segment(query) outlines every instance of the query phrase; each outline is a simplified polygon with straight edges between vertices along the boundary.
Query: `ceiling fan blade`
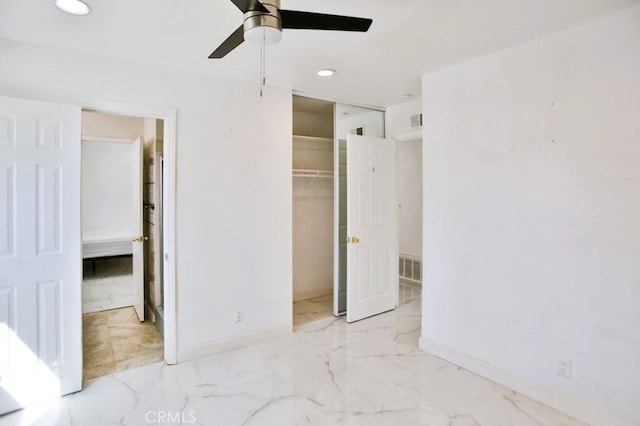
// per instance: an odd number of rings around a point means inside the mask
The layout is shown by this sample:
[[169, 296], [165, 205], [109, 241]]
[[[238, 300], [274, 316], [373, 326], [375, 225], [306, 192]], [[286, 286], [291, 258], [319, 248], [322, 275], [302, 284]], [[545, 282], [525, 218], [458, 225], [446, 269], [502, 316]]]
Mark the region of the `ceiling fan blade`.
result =
[[211, 59], [217, 59], [222, 58], [242, 43], [244, 42], [244, 29], [242, 25], [232, 33], [209, 57]]
[[372, 19], [334, 15], [288, 10], [280, 10], [282, 28], [295, 29], [335, 30], [338, 31], [349, 31], [366, 32], [372, 23]]
[[258, 11], [268, 13], [268, 9], [258, 0], [230, 0], [244, 13], [251, 11]]

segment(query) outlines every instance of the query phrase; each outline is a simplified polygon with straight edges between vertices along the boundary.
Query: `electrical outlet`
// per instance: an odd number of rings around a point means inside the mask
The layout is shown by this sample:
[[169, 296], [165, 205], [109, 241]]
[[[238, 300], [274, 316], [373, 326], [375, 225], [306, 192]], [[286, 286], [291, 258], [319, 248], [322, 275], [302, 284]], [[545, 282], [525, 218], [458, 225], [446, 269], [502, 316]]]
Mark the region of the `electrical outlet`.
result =
[[558, 365], [557, 374], [565, 377], [570, 378], [571, 376], [571, 360], [567, 359], [559, 359], [558, 361]]
[[243, 310], [241, 309], [235, 309], [234, 312], [234, 318], [235, 322], [239, 322], [243, 321], [244, 317]]

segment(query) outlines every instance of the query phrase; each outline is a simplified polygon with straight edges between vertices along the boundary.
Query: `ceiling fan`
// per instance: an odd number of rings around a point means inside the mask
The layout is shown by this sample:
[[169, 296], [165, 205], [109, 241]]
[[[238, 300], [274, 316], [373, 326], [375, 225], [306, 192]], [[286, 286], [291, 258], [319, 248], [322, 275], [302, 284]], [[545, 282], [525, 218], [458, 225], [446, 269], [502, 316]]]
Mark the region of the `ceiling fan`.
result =
[[279, 9], [281, 0], [231, 0], [244, 14], [244, 23], [229, 36], [208, 58], [222, 58], [246, 40], [255, 44], [264, 45], [277, 43], [281, 38], [283, 29], [305, 29], [366, 32], [372, 23], [371, 19]]

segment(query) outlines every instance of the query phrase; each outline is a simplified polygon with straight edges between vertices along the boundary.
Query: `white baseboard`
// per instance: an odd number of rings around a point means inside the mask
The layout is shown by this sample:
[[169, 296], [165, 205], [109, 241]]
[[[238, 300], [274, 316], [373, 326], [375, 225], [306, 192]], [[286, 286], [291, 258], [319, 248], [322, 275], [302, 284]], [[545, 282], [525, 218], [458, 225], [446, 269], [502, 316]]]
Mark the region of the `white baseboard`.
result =
[[185, 349], [178, 350], [177, 355], [177, 362], [179, 363], [196, 359], [224, 351], [241, 347], [269, 338], [288, 334], [292, 332], [292, 326], [283, 326], [277, 328], [262, 330], [207, 344]]
[[147, 319], [154, 323], [155, 323], [155, 314], [153, 309], [149, 304], [145, 302], [144, 306], [145, 308], [145, 319]]
[[324, 288], [319, 288], [311, 290], [301, 291], [296, 291], [294, 288], [293, 297], [293, 302], [302, 301], [300, 300], [305, 300], [317, 297], [331, 295], [333, 294], [333, 287], [326, 287]]
[[419, 342], [420, 349], [488, 379], [507, 387], [588, 424], [616, 426], [625, 426], [630, 424], [605, 410], [548, 388], [531, 382], [512, 373], [489, 364], [423, 337], [420, 337]]

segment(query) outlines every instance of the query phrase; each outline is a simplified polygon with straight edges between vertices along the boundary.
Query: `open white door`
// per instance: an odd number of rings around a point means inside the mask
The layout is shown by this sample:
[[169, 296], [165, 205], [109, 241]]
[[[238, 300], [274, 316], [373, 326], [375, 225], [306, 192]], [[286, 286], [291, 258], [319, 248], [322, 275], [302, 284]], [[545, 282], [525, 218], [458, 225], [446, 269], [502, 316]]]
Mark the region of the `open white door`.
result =
[[82, 384], [82, 343], [81, 288], [82, 276], [81, 253], [80, 158], [81, 120], [80, 107], [0, 97], [0, 415], [57, 396], [79, 391]]
[[133, 190], [133, 230], [132, 245], [134, 300], [134, 308], [140, 321], [144, 321], [144, 246], [147, 239], [144, 235], [143, 200], [143, 146], [141, 138], [139, 137], [132, 143], [133, 153], [133, 165], [134, 169]]
[[347, 142], [347, 321], [352, 322], [393, 309], [398, 305], [398, 273], [396, 179], [396, 145], [394, 140], [352, 135], [348, 135]]

